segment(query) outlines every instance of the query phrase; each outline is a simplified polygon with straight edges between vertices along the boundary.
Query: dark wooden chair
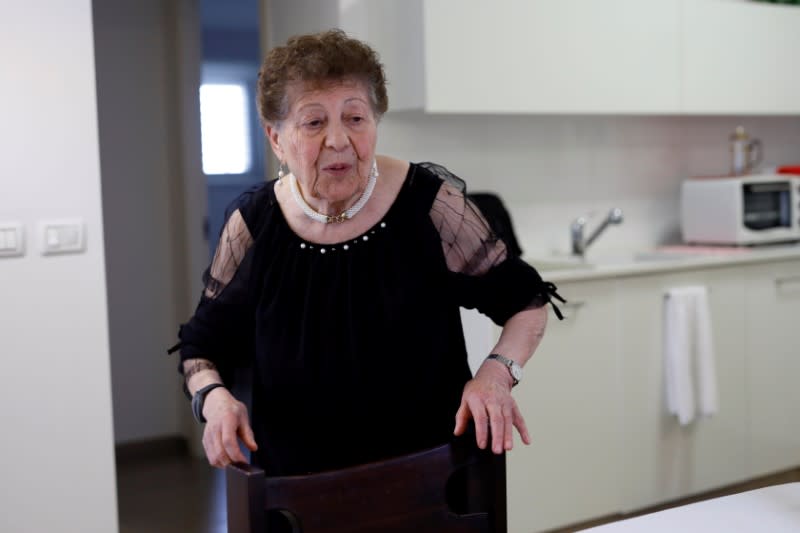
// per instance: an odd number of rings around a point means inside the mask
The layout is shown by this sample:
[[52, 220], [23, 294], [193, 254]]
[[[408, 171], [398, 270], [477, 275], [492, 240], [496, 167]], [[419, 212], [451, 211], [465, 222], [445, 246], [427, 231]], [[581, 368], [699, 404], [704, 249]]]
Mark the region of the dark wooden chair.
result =
[[276, 530], [309, 533], [506, 533], [506, 497], [505, 456], [477, 449], [474, 436], [457, 438], [451, 443], [410, 455], [343, 469], [302, 476], [266, 477], [264, 471], [250, 465], [230, 465], [226, 470], [228, 533], [271, 533]]

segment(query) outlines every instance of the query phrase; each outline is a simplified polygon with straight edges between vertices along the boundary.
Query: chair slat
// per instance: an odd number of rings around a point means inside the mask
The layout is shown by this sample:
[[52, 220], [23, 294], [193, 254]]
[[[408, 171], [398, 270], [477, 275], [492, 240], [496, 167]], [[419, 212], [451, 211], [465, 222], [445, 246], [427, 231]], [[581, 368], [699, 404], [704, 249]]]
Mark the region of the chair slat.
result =
[[300, 476], [266, 477], [263, 471], [249, 465], [235, 465], [227, 468], [229, 533], [264, 533], [267, 512], [277, 510], [289, 511], [298, 520], [302, 533], [409, 533], [506, 533], [505, 458], [477, 448], [471, 439], [457, 439], [452, 443], [405, 456], [338, 470]]

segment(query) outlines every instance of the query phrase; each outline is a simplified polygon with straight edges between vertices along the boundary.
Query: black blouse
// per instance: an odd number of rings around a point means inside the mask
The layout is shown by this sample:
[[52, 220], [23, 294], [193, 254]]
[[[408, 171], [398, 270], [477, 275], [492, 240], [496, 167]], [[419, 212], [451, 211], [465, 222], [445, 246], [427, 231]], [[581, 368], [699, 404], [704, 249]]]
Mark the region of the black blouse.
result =
[[251, 420], [259, 448], [251, 459], [272, 475], [300, 474], [345, 466], [411, 452], [445, 442], [451, 437], [463, 387], [471, 377], [458, 306], [478, 309], [500, 325], [519, 310], [548, 303], [556, 287], [543, 281], [535, 269], [508, 253], [504, 242], [493, 235], [485, 220], [465, 197], [461, 181], [436, 165], [412, 164], [400, 192], [384, 218], [359, 237], [335, 244], [319, 244], [302, 240], [290, 229], [276, 201], [273, 182], [262, 184], [245, 193], [231, 205], [215, 257], [205, 276], [205, 289], [193, 318], [179, 330], [181, 360], [200, 357], [214, 361], [228, 386], [244, 370], [252, 381]]

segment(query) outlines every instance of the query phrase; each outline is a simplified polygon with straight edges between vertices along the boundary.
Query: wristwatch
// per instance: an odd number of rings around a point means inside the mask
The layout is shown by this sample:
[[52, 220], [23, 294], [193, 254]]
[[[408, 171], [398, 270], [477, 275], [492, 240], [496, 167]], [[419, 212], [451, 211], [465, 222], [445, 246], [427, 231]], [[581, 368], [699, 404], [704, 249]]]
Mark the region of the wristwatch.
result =
[[522, 379], [523, 371], [522, 367], [514, 361], [501, 355], [497, 354], [490, 354], [486, 359], [492, 359], [496, 360], [506, 366], [512, 378], [513, 382], [512, 386], [516, 386]]
[[219, 387], [224, 387], [224, 384], [220, 383], [213, 383], [203, 387], [197, 391], [195, 393], [191, 400], [192, 412], [197, 421], [202, 424], [206, 423], [206, 420], [202, 413], [206, 395], [212, 390]]

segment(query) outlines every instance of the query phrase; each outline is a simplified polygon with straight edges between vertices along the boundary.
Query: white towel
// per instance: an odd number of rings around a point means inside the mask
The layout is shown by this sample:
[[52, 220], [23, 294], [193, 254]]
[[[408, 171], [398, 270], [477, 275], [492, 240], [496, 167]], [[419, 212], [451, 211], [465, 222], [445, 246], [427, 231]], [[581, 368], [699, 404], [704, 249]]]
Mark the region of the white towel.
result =
[[701, 416], [710, 416], [718, 412], [718, 396], [711, 327], [711, 321], [706, 288], [702, 285], [669, 289], [665, 295], [663, 319], [663, 356], [665, 367], [667, 406], [670, 413], [676, 415], [683, 426], [694, 421], [698, 408]]

